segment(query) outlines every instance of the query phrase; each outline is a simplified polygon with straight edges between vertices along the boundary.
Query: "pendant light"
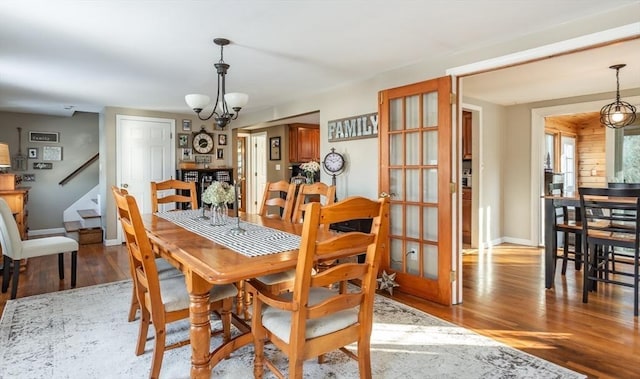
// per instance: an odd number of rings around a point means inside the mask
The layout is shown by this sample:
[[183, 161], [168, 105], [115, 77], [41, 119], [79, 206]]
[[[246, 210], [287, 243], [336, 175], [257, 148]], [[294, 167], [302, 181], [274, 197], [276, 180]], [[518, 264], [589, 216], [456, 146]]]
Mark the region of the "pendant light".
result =
[[237, 119], [240, 109], [245, 106], [248, 100], [248, 95], [243, 93], [226, 93], [225, 81], [226, 73], [230, 66], [223, 61], [223, 47], [231, 43], [228, 39], [222, 38], [215, 38], [214, 43], [220, 47], [220, 58], [219, 62], [214, 64], [218, 76], [216, 98], [211, 114], [203, 118], [200, 112], [210, 104], [210, 97], [203, 94], [189, 94], [184, 97], [187, 104], [197, 115], [200, 120], [208, 120], [213, 117], [218, 128], [222, 129], [233, 120]]
[[636, 118], [636, 108], [627, 102], [620, 100], [619, 79], [619, 70], [627, 65], [625, 64], [616, 64], [608, 68], [616, 70], [616, 81], [617, 85], [616, 90], [616, 98], [615, 102], [604, 106], [600, 112], [600, 122], [605, 126], [616, 129], [624, 127], [633, 123]]

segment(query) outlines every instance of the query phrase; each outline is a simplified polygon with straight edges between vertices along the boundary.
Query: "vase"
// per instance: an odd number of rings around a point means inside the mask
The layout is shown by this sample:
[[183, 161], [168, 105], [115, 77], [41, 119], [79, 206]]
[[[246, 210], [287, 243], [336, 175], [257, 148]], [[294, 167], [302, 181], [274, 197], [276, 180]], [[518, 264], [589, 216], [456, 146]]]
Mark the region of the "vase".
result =
[[313, 184], [314, 182], [314, 173], [312, 172], [305, 172], [306, 180], [306, 184]]
[[227, 223], [228, 213], [228, 207], [226, 203], [219, 203], [217, 204], [213, 204], [210, 209], [211, 209], [210, 224], [216, 226], [224, 225]]

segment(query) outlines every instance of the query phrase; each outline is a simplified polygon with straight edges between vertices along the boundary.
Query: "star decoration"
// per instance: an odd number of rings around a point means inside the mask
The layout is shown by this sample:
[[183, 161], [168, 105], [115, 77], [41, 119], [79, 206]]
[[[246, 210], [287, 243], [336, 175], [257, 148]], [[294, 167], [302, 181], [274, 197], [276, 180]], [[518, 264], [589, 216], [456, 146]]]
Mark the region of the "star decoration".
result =
[[383, 289], [388, 291], [391, 296], [393, 296], [393, 288], [395, 287], [399, 287], [399, 283], [395, 282], [396, 273], [387, 274], [385, 270], [384, 269], [381, 278], [377, 278], [378, 285], [378, 289], [383, 290]]

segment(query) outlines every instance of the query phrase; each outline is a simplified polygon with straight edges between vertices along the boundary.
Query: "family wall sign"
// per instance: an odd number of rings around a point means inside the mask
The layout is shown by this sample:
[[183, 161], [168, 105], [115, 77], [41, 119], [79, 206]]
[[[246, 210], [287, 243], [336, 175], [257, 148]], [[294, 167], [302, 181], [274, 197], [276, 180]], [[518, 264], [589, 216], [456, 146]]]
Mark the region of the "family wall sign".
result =
[[356, 139], [373, 138], [377, 137], [378, 133], [378, 115], [377, 112], [335, 120], [328, 121], [328, 142], [336, 142]]

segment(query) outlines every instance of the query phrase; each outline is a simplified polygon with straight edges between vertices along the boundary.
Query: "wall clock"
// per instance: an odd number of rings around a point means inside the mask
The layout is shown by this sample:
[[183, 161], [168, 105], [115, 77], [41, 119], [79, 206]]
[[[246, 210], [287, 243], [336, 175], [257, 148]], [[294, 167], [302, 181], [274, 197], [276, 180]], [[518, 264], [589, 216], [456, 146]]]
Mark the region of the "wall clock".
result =
[[323, 162], [323, 166], [325, 170], [328, 174], [334, 175], [338, 175], [344, 170], [345, 162], [344, 156], [342, 154], [335, 152], [335, 148], [331, 148], [331, 151], [324, 157]]
[[209, 132], [208, 134], [203, 127], [200, 132], [196, 133], [193, 137], [192, 143], [195, 151], [200, 154], [209, 154], [213, 150], [214, 144], [213, 136]]
[[[323, 158], [322, 166], [325, 171], [332, 176], [332, 185], [336, 187], [336, 176], [340, 174], [344, 171], [345, 167], [345, 160], [343, 155], [335, 151], [335, 148], [331, 148], [331, 151]], [[335, 203], [337, 201], [337, 191], [334, 198]]]

